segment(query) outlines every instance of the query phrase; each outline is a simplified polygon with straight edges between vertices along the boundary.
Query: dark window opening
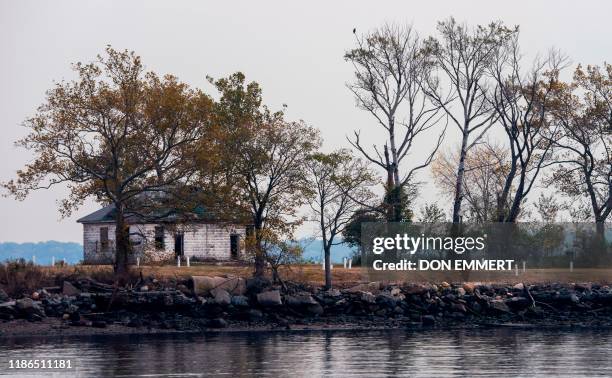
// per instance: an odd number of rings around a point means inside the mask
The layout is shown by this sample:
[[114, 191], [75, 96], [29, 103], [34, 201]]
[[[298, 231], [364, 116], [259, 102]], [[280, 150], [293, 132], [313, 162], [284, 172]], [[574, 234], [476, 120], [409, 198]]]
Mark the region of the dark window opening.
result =
[[165, 242], [164, 237], [165, 231], [163, 226], [156, 226], [155, 229], [155, 248], [159, 250], [161, 250], [165, 248]]
[[233, 235], [230, 235], [230, 246], [231, 258], [234, 259], [238, 259], [239, 257], [239, 241], [240, 235], [235, 234], [231, 234]]
[[102, 227], [99, 229], [100, 235], [100, 244], [103, 249], [107, 248], [109, 244], [109, 240], [108, 227]]

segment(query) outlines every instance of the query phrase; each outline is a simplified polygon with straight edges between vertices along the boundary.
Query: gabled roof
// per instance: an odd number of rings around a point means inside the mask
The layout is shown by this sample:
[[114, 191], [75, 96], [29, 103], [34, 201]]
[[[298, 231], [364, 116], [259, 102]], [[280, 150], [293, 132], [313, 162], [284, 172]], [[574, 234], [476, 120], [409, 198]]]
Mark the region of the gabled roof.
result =
[[78, 223], [84, 223], [82, 224], [91, 223], [98, 223], [115, 222], [115, 206], [112, 204], [104, 207], [96, 211], [77, 220]]

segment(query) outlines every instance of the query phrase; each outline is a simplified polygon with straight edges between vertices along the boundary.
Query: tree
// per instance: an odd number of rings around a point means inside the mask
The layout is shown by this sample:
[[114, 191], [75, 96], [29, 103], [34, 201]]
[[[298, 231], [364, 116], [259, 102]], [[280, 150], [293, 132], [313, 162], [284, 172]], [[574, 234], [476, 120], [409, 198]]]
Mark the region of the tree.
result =
[[446, 222], [446, 215], [442, 209], [435, 203], [429, 203], [431, 204], [426, 204], [421, 208], [420, 215], [418, 222], [423, 223], [431, 223], [433, 224]]
[[604, 236], [604, 225], [612, 210], [612, 66], [606, 63], [603, 67], [587, 66], [586, 70], [580, 65], [575, 71], [572, 84], [559, 84], [555, 93], [555, 106], [553, 110], [553, 120], [561, 126], [562, 136], [553, 142], [561, 150], [556, 160], [558, 164], [552, 176], [552, 180], [563, 193], [576, 200], [586, 196], [599, 235]]
[[170, 75], [161, 78], [151, 72], [145, 73], [140, 58], [132, 52], [120, 51], [107, 47], [106, 54], [90, 64], [77, 63], [73, 66], [79, 78], [74, 81], [57, 83], [47, 94], [46, 100], [38, 109], [36, 115], [24, 122], [30, 133], [16, 144], [34, 152], [34, 161], [17, 172], [17, 178], [3, 185], [17, 198], [23, 199], [33, 190], [43, 189], [66, 184], [71, 194], [61, 202], [60, 212], [67, 217], [88, 198], [93, 198], [104, 204], [112, 204], [115, 208], [116, 244], [115, 272], [120, 275], [127, 272], [130, 249], [128, 223], [130, 217], [164, 217], [170, 212], [177, 214], [177, 207], [184, 207], [186, 211], [190, 210], [184, 196], [186, 189], [195, 170], [189, 159], [193, 156], [193, 145], [207, 129], [212, 100], [202, 92], [190, 88]]
[[519, 216], [521, 208], [542, 170], [550, 161], [553, 142], [557, 135], [557, 128], [548, 122], [549, 110], [552, 94], [558, 81], [558, 75], [566, 59], [557, 52], [553, 50], [545, 60], [535, 62], [531, 71], [525, 76], [521, 70], [518, 32], [497, 50], [490, 69], [495, 85], [490, 101], [497, 118], [507, 137], [509, 148], [509, 167], [503, 188], [499, 198], [496, 220], [500, 222], [515, 222]]
[[411, 26], [386, 25], [356, 39], [358, 47], [345, 53], [345, 59], [353, 64], [355, 71], [355, 81], [348, 86], [356, 98], [358, 107], [370, 113], [386, 132], [386, 141], [382, 147], [374, 145], [368, 150], [362, 143], [359, 132], [355, 131], [354, 138], [348, 140], [366, 159], [384, 170], [386, 175], [384, 205], [387, 221], [400, 221], [402, 217], [402, 202], [405, 198], [405, 187], [412, 182], [416, 173], [430, 164], [444, 137], [445, 129], [440, 132], [429, 153], [425, 155], [421, 163], [407, 170], [402, 170], [400, 166], [411, 153], [416, 142], [436, 125], [440, 118], [438, 114], [441, 106], [433, 104], [423, 92], [423, 86], [431, 74], [431, 67], [427, 55], [423, 53], [421, 40]]
[[[487, 142], [472, 147], [464, 159], [464, 181], [471, 184], [466, 186], [462, 192], [467, 205], [466, 218], [477, 223], [484, 223], [496, 220], [496, 212], [508, 173], [509, 167], [507, 162], [509, 153], [505, 147]], [[453, 155], [447, 152], [439, 154], [432, 165], [432, 173], [436, 183], [446, 197], [453, 198], [455, 193], [459, 151]]]
[[310, 178], [310, 185], [314, 190], [313, 200], [310, 204], [313, 215], [313, 220], [318, 223], [319, 233], [323, 243], [325, 266], [325, 286], [327, 290], [332, 287], [331, 267], [331, 247], [343, 242], [335, 240], [337, 236], [344, 232], [354, 213], [360, 208], [362, 203], [369, 203], [375, 195], [369, 189], [375, 182], [375, 177], [370, 171], [368, 165], [358, 159], [352, 157], [348, 150], [339, 150], [329, 154], [319, 153], [312, 154], [308, 159], [306, 167]]
[[[478, 26], [472, 30], [465, 25], [459, 24], [452, 18], [438, 24], [439, 39], [429, 38], [425, 43], [428, 53], [432, 56], [436, 66], [447, 81], [443, 83], [433, 77], [428, 83], [427, 92], [433, 103], [442, 108], [459, 131], [461, 136], [461, 145], [459, 151], [457, 170], [455, 177], [452, 222], [458, 224], [461, 220], [461, 208], [465, 193], [465, 160], [470, 149], [477, 145], [487, 131], [496, 122], [496, 116], [491, 107], [489, 96], [488, 70], [498, 48], [517, 32], [519, 28], [509, 29], [500, 22], [494, 22], [486, 26]], [[442, 84], [448, 84], [448, 90], [442, 90]], [[453, 103], [459, 106], [457, 112], [452, 107]]]

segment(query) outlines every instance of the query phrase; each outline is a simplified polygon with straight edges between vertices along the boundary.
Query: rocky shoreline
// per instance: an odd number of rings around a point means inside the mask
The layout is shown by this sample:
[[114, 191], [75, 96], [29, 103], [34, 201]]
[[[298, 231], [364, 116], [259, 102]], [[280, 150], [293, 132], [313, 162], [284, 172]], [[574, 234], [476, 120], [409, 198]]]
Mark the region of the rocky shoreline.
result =
[[612, 290], [609, 286], [591, 283], [526, 285], [520, 283], [513, 285], [467, 284], [385, 284], [378, 282], [359, 284], [350, 288], [325, 290], [320, 288], [291, 282], [276, 286], [266, 279], [244, 279], [237, 277], [207, 277], [201, 276], [182, 281], [160, 282], [154, 279], [141, 280], [137, 285], [121, 288], [83, 277], [64, 280], [60, 286], [43, 288], [20, 298], [11, 298], [0, 290], [0, 337], [27, 335], [47, 336], [67, 335], [161, 333], [217, 331], [251, 331], [333, 329], [394, 329], [498, 327], [582, 327], [597, 328], [612, 327]]

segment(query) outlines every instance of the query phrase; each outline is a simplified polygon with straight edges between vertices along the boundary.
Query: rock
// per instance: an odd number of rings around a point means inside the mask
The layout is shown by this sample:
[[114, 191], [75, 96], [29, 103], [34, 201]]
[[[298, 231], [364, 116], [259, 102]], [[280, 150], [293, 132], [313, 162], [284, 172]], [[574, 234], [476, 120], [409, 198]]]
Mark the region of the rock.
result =
[[434, 316], [432, 315], [424, 315], [421, 320], [423, 325], [426, 326], [431, 326], [435, 325], [436, 321]]
[[62, 293], [65, 295], [70, 296], [76, 296], [78, 295], [82, 292], [74, 286], [74, 285], [67, 281], [63, 281]]
[[231, 297], [229, 293], [225, 290], [217, 287], [211, 290], [210, 293], [213, 297], [214, 299], [214, 303], [225, 306], [230, 304], [231, 302]]
[[489, 304], [490, 308], [496, 311], [504, 313], [508, 313], [511, 311], [510, 310], [508, 306], [503, 300], [499, 299], [494, 299], [489, 302]]
[[444, 281], [440, 284], [442, 288], [450, 288], [450, 284], [448, 282]]
[[264, 292], [257, 294], [257, 300], [259, 304], [265, 307], [279, 306], [282, 305], [281, 297], [280, 295], [280, 291], [276, 290]]
[[457, 312], [465, 313], [467, 310], [464, 304], [460, 303], [452, 303], [451, 305], [451, 309]]
[[395, 296], [397, 296], [401, 294], [401, 292], [400, 288], [395, 287], [390, 290], [390, 295]]
[[376, 298], [372, 293], [368, 292], [360, 292], [360, 296], [359, 297], [361, 301], [368, 303], [376, 303]]
[[261, 311], [254, 309], [252, 309], [248, 311], [249, 319], [252, 321], [258, 321], [262, 319], [263, 318], [263, 314]]
[[222, 318], [216, 318], [211, 320], [210, 320], [207, 325], [208, 327], [213, 328], [226, 328], [228, 325], [227, 321]]
[[27, 315], [36, 315], [44, 317], [45, 316], [44, 309], [41, 307], [39, 302], [36, 302], [29, 298], [25, 298], [17, 301], [15, 306], [17, 310]]
[[176, 289], [184, 294], [190, 294], [190, 291], [187, 286], [183, 284], [180, 284], [176, 286]]
[[462, 287], [465, 291], [465, 292], [470, 293], [474, 292], [475, 286], [473, 283], [464, 283]]
[[574, 287], [575, 287], [576, 290], [583, 291], [591, 291], [592, 289], [592, 284], [590, 283], [576, 283]]
[[298, 307], [302, 306], [315, 305], [319, 303], [308, 293], [302, 293], [295, 295], [285, 295], [285, 302], [288, 306], [293, 307]]
[[[244, 295], [246, 292], [246, 284], [244, 279], [237, 277], [226, 278], [224, 277], [196, 276], [192, 276], [190, 281], [194, 292], [197, 295], [207, 295], [213, 288], [220, 288], [225, 290], [233, 295]], [[178, 284], [177, 289], [180, 289]]]
[[573, 294], [570, 294], [570, 299], [572, 303], [580, 303], [580, 299], [575, 293], [571, 293]]
[[268, 278], [262, 277], [255, 277], [246, 280], [246, 291], [252, 294], [259, 294], [272, 285], [272, 282]]
[[249, 306], [248, 299], [246, 296], [242, 296], [241, 295], [237, 296], [232, 296], [231, 300], [231, 304], [237, 307], [247, 307]]
[[92, 323], [92, 327], [97, 328], [105, 328], [107, 327], [107, 323], [104, 321], [93, 321]]
[[325, 290], [325, 295], [331, 297], [338, 297], [342, 295], [341, 291], [333, 288], [326, 291]]
[[466, 294], [466, 290], [462, 288], [458, 288], [457, 291], [457, 295], [460, 296], [464, 296]]
[[316, 302], [313, 304], [311, 304], [306, 307], [306, 308], [308, 312], [309, 313], [313, 315], [323, 315], [324, 311], [323, 307], [318, 303]]
[[515, 290], [524, 290], [524, 285], [523, 283], [519, 283], [513, 286], [514, 291]]
[[350, 293], [367, 292], [374, 293], [378, 293], [380, 290], [381, 285], [380, 282], [371, 282], [369, 283], [362, 283], [345, 290], [346, 292]]
[[11, 299], [9, 297], [4, 290], [0, 289], [0, 303], [7, 302]]
[[424, 285], [416, 284], [418, 285], [413, 285], [404, 287], [403, 291], [407, 294], [412, 295], [422, 295], [429, 292], [430, 288]]
[[147, 285], [143, 285], [145, 286], [140, 287], [139, 291], [143, 292], [147, 292], [149, 291], [149, 287]]
[[39, 293], [35, 291], [35, 292], [32, 293], [31, 298], [31, 299], [35, 300], [39, 300], [40, 298], [40, 293]]

